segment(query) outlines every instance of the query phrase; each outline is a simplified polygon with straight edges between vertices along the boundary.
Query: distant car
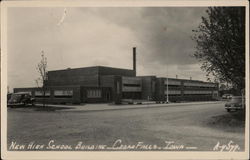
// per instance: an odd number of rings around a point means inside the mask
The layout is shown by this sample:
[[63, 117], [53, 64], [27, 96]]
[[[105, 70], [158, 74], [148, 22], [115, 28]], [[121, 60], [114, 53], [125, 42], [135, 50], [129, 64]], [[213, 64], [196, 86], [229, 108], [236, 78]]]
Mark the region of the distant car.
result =
[[242, 98], [242, 96], [233, 96], [225, 105], [225, 109], [229, 112], [232, 110], [241, 110], [245, 108], [245, 98]]
[[224, 94], [222, 97], [222, 99], [230, 99], [234, 96], [231, 94]]
[[34, 97], [33, 99], [30, 94], [26, 92], [19, 92], [17, 93], [13, 93], [8, 101], [8, 107], [17, 107], [22, 106], [33, 105], [35, 101]]

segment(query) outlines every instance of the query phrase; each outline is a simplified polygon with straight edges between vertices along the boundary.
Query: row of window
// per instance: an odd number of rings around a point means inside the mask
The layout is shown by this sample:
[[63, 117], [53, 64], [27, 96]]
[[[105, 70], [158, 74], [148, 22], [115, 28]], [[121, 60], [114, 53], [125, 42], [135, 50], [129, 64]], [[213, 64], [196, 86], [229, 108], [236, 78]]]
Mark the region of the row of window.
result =
[[[201, 87], [212, 88], [216, 88], [217, 86], [216, 84], [202, 83], [188, 82], [184, 82], [183, 86], [184, 85], [186, 87]], [[165, 80], [164, 84], [167, 85], [173, 85], [180, 86], [181, 84], [181, 82], [179, 81]]]
[[184, 94], [184, 96], [211, 96], [211, 94]]
[[91, 90], [87, 90], [87, 98], [101, 98], [102, 97], [102, 93], [100, 89], [89, 89]]
[[165, 87], [169, 86], [167, 87], [171, 88], [169, 87], [176, 88], [181, 88], [181, 86], [177, 85], [166, 85], [165, 83]]
[[203, 88], [208, 89], [216, 89], [216, 87], [212, 87], [202, 86], [184, 86], [184, 88], [201, 88], [205, 89]]
[[138, 84], [123, 84], [123, 86], [132, 87], [140, 87], [142, 85]]
[[167, 84], [170, 85], [181, 85], [181, 82], [179, 81], [177, 81], [165, 80], [164, 84], [167, 85]]
[[[59, 98], [71, 98], [73, 95], [73, 90], [54, 90], [53, 92], [54, 97]], [[87, 91], [87, 98], [100, 98], [102, 97], [102, 93], [100, 89], [90, 89], [88, 90]], [[34, 93], [35, 97], [50, 97], [51, 93], [51, 92], [47, 90], [47, 91], [43, 92], [45, 91], [35, 91]], [[33, 92], [29, 91], [30, 95], [31, 95], [31, 93]]]
[[184, 86], [200, 87], [216, 87], [216, 84], [200, 83], [186, 82], [185, 81]]
[[[57, 96], [64, 95], [73, 95], [73, 90], [54, 90], [54, 95], [59, 95]], [[40, 96], [38, 95], [43, 95], [44, 93], [44, 91], [35, 91], [35, 95]], [[47, 90], [45, 91], [45, 95], [50, 95], [51, 92]]]
[[[54, 90], [53, 93], [54, 97], [63, 98], [71, 98], [73, 95], [73, 90]], [[34, 92], [34, 96], [39, 98], [40, 97], [49, 97], [51, 96], [51, 92], [48, 90], [44, 91], [40, 90], [41, 91], [36, 91]], [[30, 91], [26, 91], [31, 95], [32, 95], [32, 92]]]
[[170, 95], [171, 94], [176, 95], [177, 94], [181, 94], [181, 91], [179, 90], [167, 90], [169, 91], [165, 90], [165, 94], [169, 94]]
[[[185, 89], [184, 94], [210, 94], [214, 93], [214, 94], [218, 92], [219, 91], [204, 90], [186, 90]], [[181, 90], [165, 90], [164, 93], [167, 94], [181, 94]]]
[[42, 96], [49, 97], [50, 95], [50, 91], [45, 91], [45, 93], [42, 91], [35, 91], [35, 96], [38, 97], [44, 97]]
[[204, 90], [206, 91], [202, 90], [198, 90], [200, 91], [184, 91], [184, 94], [212, 94], [212, 91], [208, 91]]
[[[184, 88], [191, 88], [196, 89], [200, 88], [205, 89], [216, 89], [216, 87], [212, 87], [202, 86], [184, 86]], [[181, 88], [181, 86], [175, 85], [168, 85], [169, 88]], [[167, 87], [166, 83], [165, 86], [166, 87]]]
[[[184, 96], [211, 96], [211, 94], [184, 94]], [[182, 97], [182, 96], [178, 94], [175, 94], [171, 95], [167, 95], [170, 97]], [[165, 97], [167, 96], [166, 94]]]

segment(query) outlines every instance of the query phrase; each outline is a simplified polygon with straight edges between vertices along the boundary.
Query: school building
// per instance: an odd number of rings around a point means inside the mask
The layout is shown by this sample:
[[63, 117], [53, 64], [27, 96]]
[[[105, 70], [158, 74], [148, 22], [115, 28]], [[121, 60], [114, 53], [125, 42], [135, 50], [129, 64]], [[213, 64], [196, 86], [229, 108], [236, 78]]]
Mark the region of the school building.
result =
[[125, 100], [149, 100], [159, 102], [166, 102], [168, 99], [170, 102], [187, 101], [201, 101], [216, 100], [218, 96], [218, 84], [216, 83], [205, 82], [196, 80], [192, 80], [172, 78], [149, 76], [136, 76], [136, 48], [133, 48], [133, 69], [124, 69], [101, 66], [97, 66], [71, 69], [71, 68], [60, 70], [48, 71], [47, 79], [45, 82], [45, 96], [42, 89], [37, 87], [29, 88], [14, 88], [14, 92], [28, 92], [39, 101], [45, 100], [48, 103], [86, 103], [109, 102], [114, 102], [118, 104]]

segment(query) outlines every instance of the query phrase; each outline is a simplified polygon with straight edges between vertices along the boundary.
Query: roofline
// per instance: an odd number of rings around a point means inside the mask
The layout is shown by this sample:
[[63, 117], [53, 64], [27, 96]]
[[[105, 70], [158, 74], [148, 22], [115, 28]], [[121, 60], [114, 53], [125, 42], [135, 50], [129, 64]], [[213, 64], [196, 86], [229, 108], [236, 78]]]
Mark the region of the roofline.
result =
[[49, 72], [64, 71], [71, 70], [84, 69], [87, 68], [85, 69], [90, 68], [104, 68], [117, 69], [121, 70], [134, 71], [133, 69], [126, 69], [113, 67], [101, 66], [89, 66], [87, 67], [73, 68], [69, 68], [65, 69], [53, 70], [47, 72]]
[[200, 80], [196, 80], [184, 79], [175, 78], [161, 77], [157, 77], [163, 79], [167, 79], [167, 78], [171, 80], [175, 80], [186, 81], [199, 82], [206, 83], [217, 84], [219, 83], [212, 82], [208, 82]]

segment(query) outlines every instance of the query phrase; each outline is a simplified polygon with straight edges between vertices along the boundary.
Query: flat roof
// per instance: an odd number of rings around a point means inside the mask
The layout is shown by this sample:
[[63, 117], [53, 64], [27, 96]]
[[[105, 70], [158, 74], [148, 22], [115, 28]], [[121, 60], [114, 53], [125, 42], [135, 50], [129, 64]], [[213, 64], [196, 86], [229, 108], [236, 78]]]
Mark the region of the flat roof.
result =
[[197, 82], [208, 83], [213, 83], [213, 84], [216, 82], [208, 82], [200, 80], [194, 80], [186, 79], [172, 78], [164, 77], [160, 77], [158, 78], [167, 79], [168, 78], [170, 80], [175, 80], [179, 81], [177, 80], [184, 81], [188, 81], [191, 82], [189, 81], [193, 82]]
[[74, 68], [70, 68], [55, 70], [51, 70], [47, 72], [51, 72], [61, 71], [76, 70], [85, 69], [94, 68], [102, 68], [113, 69], [122, 70], [133, 71], [133, 69], [129, 69], [117, 68], [113, 67], [101, 66], [90, 66], [86, 67]]

